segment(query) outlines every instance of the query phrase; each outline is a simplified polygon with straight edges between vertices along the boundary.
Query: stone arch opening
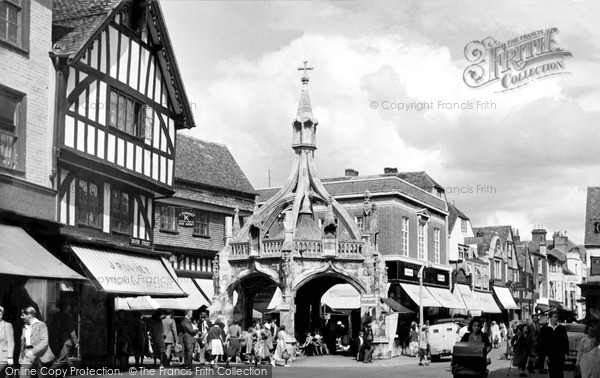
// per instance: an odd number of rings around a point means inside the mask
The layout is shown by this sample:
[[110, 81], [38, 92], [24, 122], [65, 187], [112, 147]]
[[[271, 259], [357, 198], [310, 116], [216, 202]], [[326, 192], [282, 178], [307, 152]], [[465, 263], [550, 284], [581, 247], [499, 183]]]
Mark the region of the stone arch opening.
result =
[[252, 325], [254, 320], [264, 320], [265, 316], [269, 317], [271, 308], [271, 302], [277, 301], [277, 292], [281, 293], [281, 289], [278, 283], [265, 273], [259, 272], [253, 272], [243, 277], [228, 288], [228, 294], [234, 303], [232, 319], [239, 321], [242, 329], [246, 329]]
[[321, 272], [308, 277], [296, 285], [294, 302], [295, 306], [294, 323], [294, 328], [297, 340], [301, 343], [306, 339], [306, 332], [314, 333], [318, 329], [321, 333], [330, 351], [335, 351], [336, 336], [338, 338], [339, 327], [336, 327], [338, 321], [343, 323], [349, 339], [357, 337], [361, 323], [361, 307], [350, 309], [332, 309], [321, 304], [321, 300], [324, 294], [335, 285], [342, 284], [349, 284], [360, 294], [365, 294], [365, 289], [349, 277], [336, 272]]

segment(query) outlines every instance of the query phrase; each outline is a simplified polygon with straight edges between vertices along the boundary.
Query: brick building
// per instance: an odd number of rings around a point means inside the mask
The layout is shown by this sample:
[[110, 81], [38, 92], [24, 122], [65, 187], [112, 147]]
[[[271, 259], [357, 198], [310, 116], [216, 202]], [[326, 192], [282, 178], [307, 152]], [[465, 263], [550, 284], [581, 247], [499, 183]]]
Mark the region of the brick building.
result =
[[218, 252], [225, 246], [225, 217], [234, 217], [236, 210], [241, 218], [251, 215], [256, 193], [246, 177], [225, 145], [205, 141], [188, 136], [177, 134], [177, 157], [174, 184], [175, 194], [169, 198], [156, 200], [154, 220], [154, 241], [156, 250], [171, 253], [170, 261], [178, 277], [181, 284], [201, 294], [187, 299], [165, 300], [157, 300], [161, 307], [179, 309], [197, 309], [203, 306], [209, 307], [215, 293], [213, 285], [213, 261]]

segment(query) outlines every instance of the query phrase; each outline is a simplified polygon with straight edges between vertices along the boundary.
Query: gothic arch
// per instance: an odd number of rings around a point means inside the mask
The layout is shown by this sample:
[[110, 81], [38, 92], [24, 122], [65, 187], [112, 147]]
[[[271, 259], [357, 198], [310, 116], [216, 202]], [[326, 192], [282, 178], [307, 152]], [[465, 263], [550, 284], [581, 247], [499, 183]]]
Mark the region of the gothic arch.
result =
[[239, 284], [245, 279], [254, 274], [259, 274], [265, 276], [271, 280], [280, 288], [283, 288], [278, 273], [272, 269], [264, 266], [258, 262], [254, 261], [251, 266], [241, 272], [227, 285], [226, 292], [228, 293], [232, 293], [235, 287]]
[[332, 274], [338, 276], [346, 281], [362, 294], [370, 292], [364, 282], [358, 278], [348, 274], [343, 270], [333, 265], [334, 264], [330, 261], [317, 268], [307, 271], [296, 277], [292, 285], [294, 292], [297, 292], [305, 284], [314, 279], [320, 277]]

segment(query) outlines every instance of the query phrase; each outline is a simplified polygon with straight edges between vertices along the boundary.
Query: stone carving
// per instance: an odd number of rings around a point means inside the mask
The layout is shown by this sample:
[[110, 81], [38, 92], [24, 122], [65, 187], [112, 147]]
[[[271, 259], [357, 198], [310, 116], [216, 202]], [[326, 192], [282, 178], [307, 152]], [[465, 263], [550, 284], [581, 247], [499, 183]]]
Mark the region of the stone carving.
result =
[[213, 281], [213, 287], [215, 295], [216, 295], [220, 292], [219, 287], [219, 255], [216, 255], [213, 260], [213, 277], [212, 275]]

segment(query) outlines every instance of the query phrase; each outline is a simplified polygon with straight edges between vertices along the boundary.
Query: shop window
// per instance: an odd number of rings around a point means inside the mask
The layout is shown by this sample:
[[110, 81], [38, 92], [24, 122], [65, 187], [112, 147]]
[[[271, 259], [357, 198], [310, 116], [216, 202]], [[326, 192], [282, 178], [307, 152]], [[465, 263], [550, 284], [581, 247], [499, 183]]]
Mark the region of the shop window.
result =
[[129, 194], [113, 187], [111, 195], [111, 231], [130, 235], [131, 215], [130, 196]]
[[25, 51], [29, 50], [29, 0], [0, 0], [0, 41], [4, 43], [18, 48]]
[[97, 228], [101, 228], [102, 208], [102, 184], [97, 183], [90, 181], [79, 179], [77, 180], [76, 203], [78, 224]]

